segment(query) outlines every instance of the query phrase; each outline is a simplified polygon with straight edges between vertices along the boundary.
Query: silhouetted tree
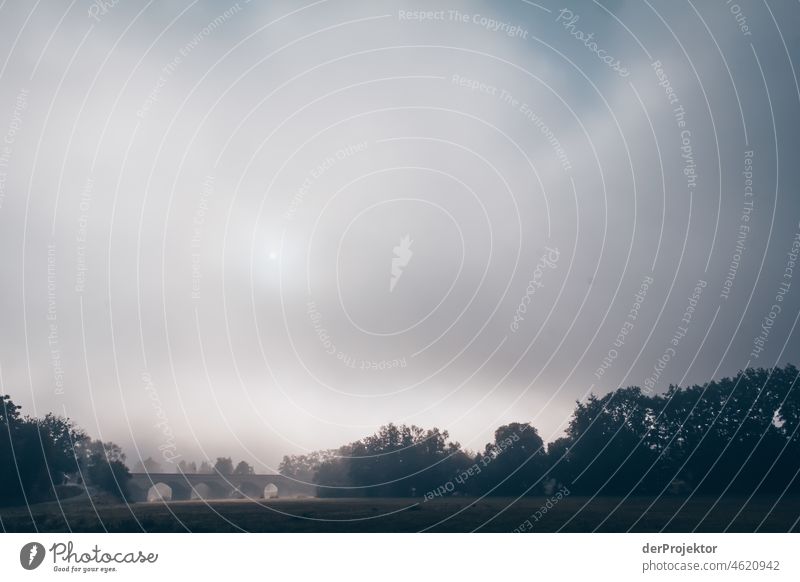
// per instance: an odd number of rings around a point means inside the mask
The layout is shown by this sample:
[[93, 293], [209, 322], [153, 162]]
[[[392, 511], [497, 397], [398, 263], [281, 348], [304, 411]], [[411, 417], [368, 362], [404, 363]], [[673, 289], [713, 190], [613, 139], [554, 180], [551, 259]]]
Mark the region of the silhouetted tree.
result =
[[184, 460], [180, 460], [178, 464], [178, 473], [191, 474], [197, 473], [197, 467], [195, 462], [188, 463]]
[[119, 446], [111, 442], [104, 443], [98, 440], [87, 441], [80, 461], [82, 472], [88, 484], [108, 493], [121, 500], [127, 499], [129, 492], [129, 483], [131, 475], [125, 463], [125, 455]]
[[565, 438], [552, 442], [548, 450], [550, 474], [561, 482], [570, 483], [572, 490], [583, 493], [624, 494], [670, 493], [678, 482], [687, 490], [705, 494], [799, 491], [800, 453], [798, 371], [793, 365], [782, 368], [745, 370], [733, 377], [686, 388], [672, 386], [662, 395], [645, 395], [636, 387], [621, 389], [602, 397], [590, 396], [585, 403], [578, 403]]
[[296, 479], [296, 480], [309, 483], [314, 482], [315, 478], [323, 463], [334, 459], [339, 456], [339, 450], [335, 449], [327, 449], [329, 450], [315, 451], [309, 454], [284, 456], [279, 466], [279, 470], [280, 474]]
[[588, 493], [602, 493], [611, 494], [628, 493], [642, 475], [640, 468], [653, 462], [658, 456], [654, 419], [659, 405], [658, 399], [643, 395], [638, 386], [618, 390], [600, 398], [592, 394], [584, 403], [578, 402], [567, 430], [567, 441], [559, 445], [569, 449], [568, 457], [555, 467], [554, 475], [560, 482], [576, 483], [576, 489]]
[[75, 473], [78, 467], [77, 461], [76, 448], [80, 449], [81, 444], [90, 439], [88, 435], [81, 429], [76, 426], [74, 422], [66, 418], [47, 413], [43, 418], [38, 419], [32, 418], [28, 420], [34, 423], [45, 441], [52, 443], [54, 455], [50, 462], [51, 471], [60, 473], [60, 482], [66, 474]]
[[1, 395], [0, 400], [0, 492], [0, 504], [10, 505], [43, 500], [53, 495], [53, 487], [62, 484], [66, 474], [73, 472], [77, 467], [77, 451], [86, 437], [70, 420], [50, 414], [40, 419], [20, 416], [19, 409], [7, 395]]
[[316, 476], [316, 482], [322, 486], [321, 494], [331, 496], [399, 496], [420, 495], [454, 479], [462, 469], [470, 465], [471, 459], [462, 452], [458, 443], [448, 442], [448, 433], [437, 428], [426, 430], [416, 426], [390, 424], [380, 428], [377, 433], [340, 449], [337, 456], [329, 458], [322, 462]]
[[221, 475], [231, 475], [233, 472], [233, 463], [231, 457], [218, 457], [215, 463], [213, 471]]
[[494, 442], [487, 444], [482, 455], [476, 457], [475, 464], [482, 470], [473, 481], [472, 491], [481, 493], [490, 491], [495, 495], [532, 495], [541, 493], [543, 477], [548, 467], [546, 451], [543, 442], [536, 429], [528, 423], [512, 423], [496, 429]]
[[240, 461], [236, 466], [234, 470], [233, 469], [233, 474], [238, 475], [251, 475], [255, 473], [253, 467], [244, 461]]
[[50, 413], [41, 418], [23, 417], [19, 414], [20, 407], [15, 405], [9, 396], [1, 396], [0, 412], [0, 503], [5, 504], [31, 503], [49, 498], [54, 494], [54, 487], [63, 484], [67, 475], [80, 475], [87, 484], [121, 498], [125, 496], [130, 475], [124, 463], [125, 457], [120, 447], [112, 443], [104, 443], [92, 440], [70, 420]]

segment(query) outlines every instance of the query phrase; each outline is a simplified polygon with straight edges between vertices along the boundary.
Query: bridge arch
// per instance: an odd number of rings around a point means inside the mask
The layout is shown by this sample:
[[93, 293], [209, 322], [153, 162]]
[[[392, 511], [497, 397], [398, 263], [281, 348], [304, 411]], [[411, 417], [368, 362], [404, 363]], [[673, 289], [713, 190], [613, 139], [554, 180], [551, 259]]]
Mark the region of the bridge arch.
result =
[[162, 482], [158, 482], [150, 487], [147, 492], [147, 502], [167, 501], [172, 501], [173, 492], [172, 487]]
[[264, 487], [263, 492], [263, 498], [268, 499], [278, 498], [278, 494], [279, 492], [278, 487], [274, 484], [270, 482]]

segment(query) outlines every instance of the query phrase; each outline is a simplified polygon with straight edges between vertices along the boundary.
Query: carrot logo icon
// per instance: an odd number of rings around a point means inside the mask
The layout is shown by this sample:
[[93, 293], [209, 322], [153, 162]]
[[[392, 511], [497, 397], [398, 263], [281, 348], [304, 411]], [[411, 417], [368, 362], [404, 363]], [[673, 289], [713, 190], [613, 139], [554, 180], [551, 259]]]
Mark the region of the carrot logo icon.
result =
[[42, 544], [35, 542], [30, 542], [23, 546], [20, 552], [20, 562], [23, 568], [27, 570], [33, 570], [40, 566], [45, 557], [45, 549]]
[[408, 265], [413, 254], [410, 248], [413, 242], [410, 238], [410, 235], [405, 235], [400, 241], [398, 245], [393, 248], [394, 256], [391, 262], [390, 293], [393, 291], [403, 272], [403, 268]]

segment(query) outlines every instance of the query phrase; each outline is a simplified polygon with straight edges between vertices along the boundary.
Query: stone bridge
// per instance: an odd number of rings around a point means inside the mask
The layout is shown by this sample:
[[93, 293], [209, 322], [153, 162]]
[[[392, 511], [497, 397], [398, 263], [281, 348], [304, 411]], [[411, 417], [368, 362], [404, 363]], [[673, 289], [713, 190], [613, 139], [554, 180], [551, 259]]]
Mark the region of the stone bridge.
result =
[[202, 499], [208, 500], [221, 499], [258, 499], [283, 497], [316, 496], [317, 492], [315, 486], [298, 482], [282, 475], [253, 474], [249, 475], [193, 474], [169, 473], [132, 473], [129, 488], [131, 501], [160, 501]]

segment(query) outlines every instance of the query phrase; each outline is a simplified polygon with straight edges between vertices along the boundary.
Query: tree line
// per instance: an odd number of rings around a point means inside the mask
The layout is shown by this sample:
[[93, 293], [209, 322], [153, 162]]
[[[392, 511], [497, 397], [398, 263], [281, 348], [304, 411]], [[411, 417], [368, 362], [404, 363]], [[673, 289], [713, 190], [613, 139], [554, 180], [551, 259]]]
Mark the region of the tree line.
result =
[[9, 395], [0, 395], [0, 505], [17, 505], [53, 499], [60, 493], [66, 494], [62, 488], [67, 484], [67, 476], [73, 476], [74, 481], [119, 498], [124, 498], [130, 474], [125, 464], [125, 454], [117, 444], [92, 439], [69, 419], [49, 413], [41, 418], [20, 415], [20, 406], [15, 405]]
[[150, 457], [137, 462], [133, 469], [133, 473], [146, 473], [150, 474], [161, 473], [204, 474], [237, 475], [251, 475], [255, 472], [253, 467], [245, 461], [241, 461], [234, 466], [233, 461], [231, 457], [217, 457], [215, 462], [207, 461], [202, 461], [198, 466], [196, 462], [183, 460], [169, 470], [165, 470], [165, 467]]
[[602, 396], [593, 395], [576, 404], [564, 436], [546, 445], [531, 423], [512, 423], [496, 429], [493, 441], [477, 452], [466, 450], [458, 443], [450, 441], [447, 431], [392, 424], [381, 427], [377, 433], [336, 449], [284, 457], [279, 469], [283, 475], [319, 485], [319, 495], [352, 497], [472, 495], [547, 495], [558, 487], [567, 486], [571, 492], [583, 495], [732, 494], [800, 494], [800, 394], [797, 368], [789, 364], [783, 368], [747, 369], [733, 377], [683, 388], [671, 385], [664, 394], [654, 394], [637, 387], [622, 388]]
[[[523, 422], [502, 425], [481, 451], [470, 451], [451, 441], [447, 431], [394, 424], [383, 426], [374, 434], [336, 449], [283, 457], [279, 472], [296, 480], [318, 484], [320, 496], [360, 497], [411, 496], [427, 499], [448, 495], [548, 495], [560, 486], [582, 495], [733, 494], [800, 494], [800, 395], [797, 368], [790, 364], [783, 368], [747, 369], [732, 377], [684, 388], [670, 386], [664, 394], [653, 394], [636, 387], [621, 388], [604, 396], [593, 395], [576, 404], [564, 436], [546, 444], [531, 423]], [[50, 413], [41, 418], [24, 416], [8, 395], [0, 397], [0, 505], [16, 505], [56, 498], [63, 487], [75, 484], [124, 499], [130, 475], [122, 449], [114, 443], [94, 440], [69, 419]], [[215, 462], [179, 462], [178, 473], [254, 474], [253, 467], [241, 460], [235, 467], [231, 457], [218, 457]], [[149, 458], [139, 464], [145, 472], [161, 472], [157, 463]]]

